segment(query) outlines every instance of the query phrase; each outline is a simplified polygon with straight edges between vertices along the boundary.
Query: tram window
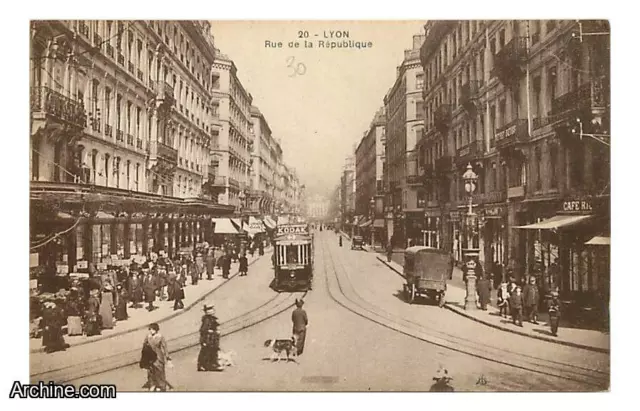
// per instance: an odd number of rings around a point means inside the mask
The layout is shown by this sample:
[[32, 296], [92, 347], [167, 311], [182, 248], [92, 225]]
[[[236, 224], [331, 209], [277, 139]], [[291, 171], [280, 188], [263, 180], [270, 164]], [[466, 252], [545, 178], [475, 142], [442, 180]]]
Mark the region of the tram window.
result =
[[287, 263], [292, 264], [297, 264], [298, 262], [298, 253], [297, 246], [287, 246]]

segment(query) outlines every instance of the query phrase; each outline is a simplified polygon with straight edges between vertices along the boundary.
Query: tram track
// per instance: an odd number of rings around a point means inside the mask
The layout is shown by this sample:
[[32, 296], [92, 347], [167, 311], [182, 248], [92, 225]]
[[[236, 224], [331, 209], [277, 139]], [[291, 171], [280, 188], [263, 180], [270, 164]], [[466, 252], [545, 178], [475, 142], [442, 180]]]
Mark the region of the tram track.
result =
[[[74, 381], [109, 372], [137, 364], [140, 356], [140, 347], [136, 346], [136, 348], [83, 363], [67, 366], [30, 375], [31, 382], [41, 381], [45, 382], [54, 381], [58, 383], [70, 383]], [[219, 327], [221, 337], [228, 336], [266, 321], [280, 314], [293, 307], [297, 298], [304, 298], [308, 292], [300, 292], [298, 293], [279, 293], [257, 307], [221, 323]], [[199, 330], [167, 339], [170, 355], [199, 345]]]
[[363, 318], [389, 329], [433, 345], [453, 351], [495, 363], [551, 377], [555, 377], [607, 390], [609, 382], [609, 373], [599, 370], [542, 358], [502, 348], [498, 348], [446, 332], [393, 314], [367, 301], [359, 294], [351, 281], [346, 267], [339, 257], [335, 258], [328, 247], [326, 239], [321, 239], [322, 243], [321, 249], [326, 282], [330, 298], [347, 310]]

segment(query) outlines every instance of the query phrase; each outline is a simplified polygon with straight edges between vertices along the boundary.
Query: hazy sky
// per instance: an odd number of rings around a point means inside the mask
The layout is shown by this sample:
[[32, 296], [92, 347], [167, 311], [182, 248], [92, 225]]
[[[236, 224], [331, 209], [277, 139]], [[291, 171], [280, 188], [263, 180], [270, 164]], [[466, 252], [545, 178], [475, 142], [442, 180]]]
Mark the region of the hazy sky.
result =
[[[312, 21], [262, 21], [258, 22], [212, 21], [212, 29], [217, 47], [234, 61], [238, 69], [238, 78], [253, 96], [253, 104], [259, 107], [269, 123], [275, 137], [280, 137], [286, 163], [295, 168], [309, 192], [325, 194], [339, 183], [340, 172], [345, 158], [367, 129], [377, 109], [383, 105], [383, 97], [395, 80], [396, 68], [402, 61], [405, 49], [412, 48], [412, 35], [422, 33], [424, 21], [379, 21], [375, 22], [337, 21], [330, 22]], [[325, 39], [331, 32], [349, 31], [349, 41], [373, 44], [371, 48], [329, 49], [317, 47], [319, 41], [340, 41], [346, 39]], [[298, 38], [300, 30], [309, 32], [307, 40], [313, 43], [314, 48], [304, 48], [304, 38]], [[273, 43], [282, 42], [282, 48], [264, 47], [267, 40]], [[289, 42], [299, 41], [299, 48], [288, 48]], [[299, 74], [294, 75], [296, 66]]]

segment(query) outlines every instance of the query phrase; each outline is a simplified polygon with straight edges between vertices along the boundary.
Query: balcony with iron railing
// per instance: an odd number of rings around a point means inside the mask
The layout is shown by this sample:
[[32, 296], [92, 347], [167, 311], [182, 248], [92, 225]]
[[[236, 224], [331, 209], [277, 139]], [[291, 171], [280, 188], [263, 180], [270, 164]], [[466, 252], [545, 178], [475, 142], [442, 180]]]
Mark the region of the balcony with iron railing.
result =
[[517, 80], [524, 74], [523, 65], [528, 59], [527, 37], [518, 36], [514, 38], [495, 54], [494, 59], [494, 67], [496, 75], [502, 83], [508, 86], [515, 84]]
[[460, 95], [459, 103], [464, 109], [470, 113], [474, 113], [476, 109], [475, 102], [483, 82], [480, 80], [472, 80], [462, 85]]
[[495, 190], [497, 191], [492, 191], [474, 195], [474, 202], [477, 202], [479, 204], [489, 204], [498, 203], [506, 201], [507, 197], [507, 192], [504, 190]]
[[457, 163], [465, 163], [470, 162], [480, 157], [483, 153], [481, 141], [475, 139], [457, 150]]
[[62, 94], [47, 87], [32, 87], [30, 99], [32, 117], [43, 116], [68, 125], [79, 128], [84, 129], [87, 123], [87, 117], [84, 106], [82, 101], [72, 99]]
[[529, 137], [528, 128], [528, 123], [527, 119], [517, 119], [495, 130], [494, 140], [496, 148], [501, 149], [508, 148], [514, 145], [528, 141]]
[[116, 129], [116, 141], [120, 142], [124, 142], [124, 134], [122, 130], [118, 129]]
[[170, 146], [158, 141], [157, 144], [157, 156], [164, 159], [169, 162], [177, 164], [178, 156], [178, 151]]
[[561, 120], [563, 117], [573, 115], [577, 112], [589, 111], [596, 112], [605, 110], [608, 105], [609, 95], [609, 85], [605, 77], [600, 77], [583, 84], [576, 89], [555, 98], [552, 102], [551, 116]]
[[447, 104], [444, 104], [437, 107], [434, 114], [434, 125], [437, 130], [443, 134], [447, 132], [451, 124], [452, 117], [451, 116], [451, 106]]

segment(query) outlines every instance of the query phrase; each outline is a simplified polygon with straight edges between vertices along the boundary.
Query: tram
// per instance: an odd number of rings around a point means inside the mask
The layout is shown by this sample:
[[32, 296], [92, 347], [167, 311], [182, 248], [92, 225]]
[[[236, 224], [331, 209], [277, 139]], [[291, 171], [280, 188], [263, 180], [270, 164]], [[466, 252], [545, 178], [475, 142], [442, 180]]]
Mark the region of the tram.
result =
[[274, 283], [274, 288], [279, 291], [311, 290], [313, 278], [314, 250], [313, 235], [310, 233], [308, 224], [288, 224], [277, 226], [274, 241], [274, 250], [273, 261], [275, 274]]

